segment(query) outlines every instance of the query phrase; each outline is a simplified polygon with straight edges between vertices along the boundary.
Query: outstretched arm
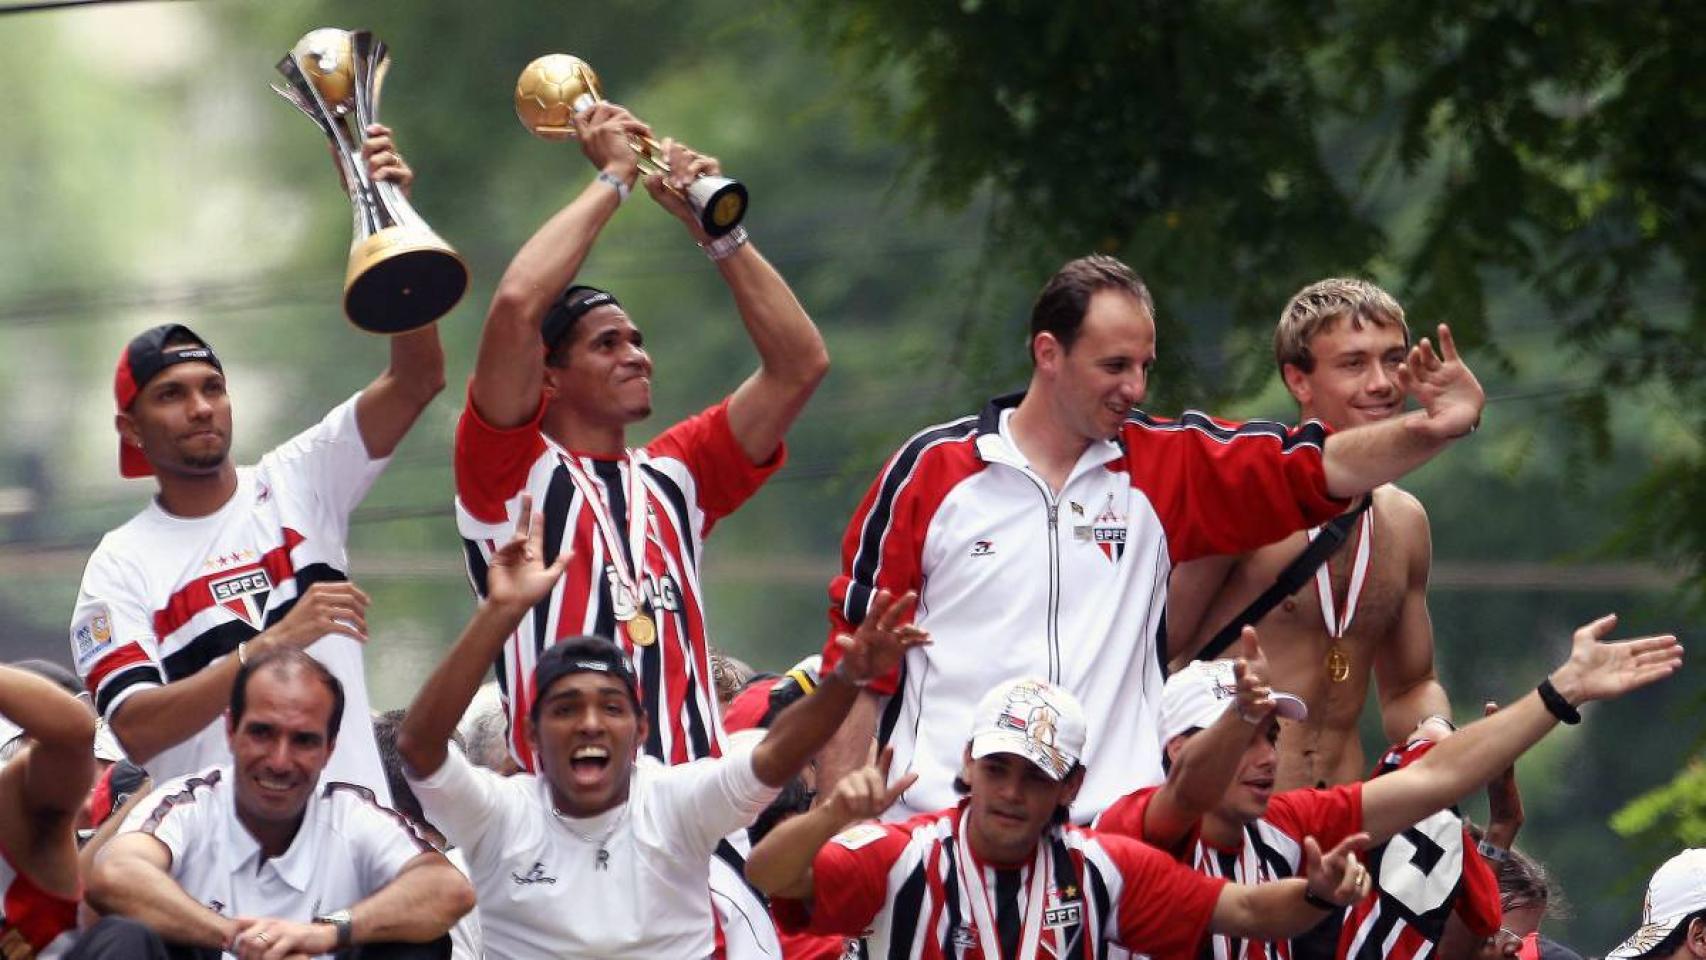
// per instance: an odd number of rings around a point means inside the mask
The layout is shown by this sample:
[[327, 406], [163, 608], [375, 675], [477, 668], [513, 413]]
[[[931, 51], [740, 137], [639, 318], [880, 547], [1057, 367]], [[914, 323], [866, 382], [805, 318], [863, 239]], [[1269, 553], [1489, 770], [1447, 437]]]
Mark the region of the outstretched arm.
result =
[[[755, 464], [769, 462], [797, 416], [828, 371], [829, 359], [823, 338], [781, 275], [749, 242], [743, 242], [731, 252], [714, 262], [733, 295], [738, 312], [759, 355], [760, 366], [734, 393], [729, 404], [729, 426], [749, 460]], [[647, 177], [646, 186], [653, 199], [681, 221], [701, 246], [710, 242], [682, 195], [695, 177], [720, 174], [719, 161], [666, 138], [663, 144], [671, 174]]]
[[421, 779], [432, 776], [444, 764], [451, 735], [484, 679], [485, 674], [527, 611], [552, 590], [571, 556], [567, 549], [548, 566], [543, 560], [543, 517], [532, 509], [531, 495], [523, 494], [516, 529], [510, 541], [493, 554], [487, 570], [488, 591], [456, 643], [420, 689], [406, 713], [398, 733], [398, 750], [409, 770]]
[[[1366, 783], [1363, 788], [1364, 827], [1379, 844], [1433, 812], [1443, 809], [1505, 770], [1559, 722], [1536, 691], [1451, 735], [1410, 766]], [[1547, 679], [1571, 707], [1595, 700], [1610, 699], [1672, 675], [1682, 664], [1682, 647], [1674, 636], [1664, 635], [1613, 643], [1601, 642], [1615, 628], [1616, 615], [1609, 615], [1576, 630], [1570, 658]]]
[[1485, 400], [1484, 392], [1471, 371], [1461, 359], [1447, 325], [1438, 326], [1440, 350], [1437, 354], [1425, 337], [1412, 350], [1397, 374], [1406, 391], [1418, 399], [1423, 408], [1386, 421], [1354, 428], [1331, 435], [1326, 441], [1323, 459], [1329, 493], [1339, 498], [1359, 495], [1398, 478], [1429, 460], [1453, 441], [1468, 434], [1478, 425]]
[[1188, 738], [1173, 762], [1165, 782], [1145, 807], [1142, 840], [1170, 852], [1188, 837], [1204, 815], [1218, 806], [1236, 775], [1247, 748], [1255, 737], [1264, 735], [1275, 706], [1268, 683], [1267, 660], [1258, 646], [1255, 628], [1247, 626], [1241, 632], [1239, 658], [1234, 663], [1237, 691], [1235, 700], [1213, 724]]
[[1367, 834], [1357, 834], [1347, 838], [1325, 856], [1312, 836], [1305, 838], [1305, 877], [1253, 885], [1231, 884], [1224, 886], [1209, 923], [1212, 932], [1277, 941], [1297, 936], [1321, 921], [1329, 911], [1322, 904], [1343, 907], [1359, 901], [1369, 890], [1373, 880], [1355, 852], [1368, 844]]
[[48, 680], [31, 672], [0, 665], [0, 714], [22, 729], [23, 735], [33, 741], [17, 770], [5, 769], [5, 781], [20, 781], [23, 808], [33, 814], [44, 817], [63, 817], [75, 813], [86, 799], [95, 774], [93, 747], [96, 720], [89, 707]]
[[[375, 459], [389, 457], [432, 399], [444, 388], [445, 362], [436, 323], [391, 338], [389, 366], [362, 393], [356, 404], [356, 420], [368, 455]], [[415, 176], [395, 147], [390, 129], [379, 124], [368, 125], [361, 151], [372, 179], [393, 182], [407, 196]]]
[[882, 590], [873, 601], [872, 610], [853, 635], [838, 637], [843, 656], [836, 668], [825, 675], [814, 693], [792, 704], [775, 719], [764, 739], [753, 749], [752, 764], [758, 779], [770, 787], [781, 787], [798, 774], [836, 732], [865, 684], [894, 668], [909, 649], [929, 643], [928, 636], [917, 625], [901, 623], [911, 615], [917, 595], [909, 592], [897, 600]]
[[[593, 180], [570, 203], [549, 219], [518, 251], [498, 283], [483, 329], [471, 389], [472, 402], [481, 419], [497, 429], [510, 428], [528, 422], [538, 410], [543, 379], [544, 355], [540, 327], [548, 308], [577, 274], [598, 235], [620, 206], [622, 196], [608, 180]], [[631, 187], [637, 176], [636, 156], [624, 136], [649, 134], [648, 128], [625, 109], [604, 101], [572, 118], [575, 135], [589, 161], [602, 173]]]
[[891, 786], [887, 784], [893, 748], [887, 748], [875, 764], [865, 766], [842, 778], [826, 801], [806, 813], [780, 823], [750, 852], [745, 871], [750, 882], [766, 895], [809, 901], [815, 889], [812, 867], [818, 851], [837, 834], [856, 822], [880, 816], [917, 778], [916, 772], [906, 774]]

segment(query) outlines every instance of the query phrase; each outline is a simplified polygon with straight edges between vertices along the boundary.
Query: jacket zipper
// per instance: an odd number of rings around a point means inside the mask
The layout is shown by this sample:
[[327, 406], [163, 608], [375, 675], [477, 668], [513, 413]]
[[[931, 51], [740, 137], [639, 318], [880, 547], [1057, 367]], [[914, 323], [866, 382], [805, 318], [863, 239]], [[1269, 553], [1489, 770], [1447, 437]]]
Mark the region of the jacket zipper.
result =
[[1060, 566], [1059, 562], [1058, 515], [1058, 503], [1045, 484], [1028, 469], [1023, 469], [1023, 473], [1032, 480], [1044, 502], [1049, 530], [1049, 594], [1047, 610], [1047, 639], [1049, 659], [1049, 683], [1060, 683], [1058, 624]]

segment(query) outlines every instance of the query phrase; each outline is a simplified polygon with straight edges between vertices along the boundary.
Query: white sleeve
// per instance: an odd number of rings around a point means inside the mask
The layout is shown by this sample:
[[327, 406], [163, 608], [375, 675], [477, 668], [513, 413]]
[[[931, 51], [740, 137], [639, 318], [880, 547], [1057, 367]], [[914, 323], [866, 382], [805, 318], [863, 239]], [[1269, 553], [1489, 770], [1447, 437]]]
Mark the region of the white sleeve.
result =
[[667, 827], [666, 836], [682, 837], [681, 853], [707, 857], [722, 838], [738, 829], [748, 826], [780, 792], [780, 788], [764, 785], [752, 768], [752, 747], [734, 747], [721, 758], [706, 758], [660, 770], [658, 788], [652, 795], [658, 804], [658, 815]]
[[400, 813], [381, 805], [370, 789], [352, 785], [338, 784], [332, 787], [334, 800], [343, 807], [341, 821], [344, 841], [355, 855], [365, 887], [370, 893], [393, 881], [406, 864], [422, 854], [434, 852], [434, 848], [422, 838]]
[[[498, 826], [504, 812], [501, 791], [507, 781], [494, 772], [472, 765], [455, 744], [450, 744], [444, 764], [430, 776], [419, 778], [405, 768], [405, 776], [420, 803], [427, 820], [457, 847], [465, 850], [470, 860], [476, 859], [483, 838], [492, 827]], [[498, 829], [495, 838], [501, 842], [505, 830]]]
[[213, 835], [203, 822], [220, 800], [213, 797], [204, 773], [168, 780], [133, 807], [120, 829], [119, 834], [139, 832], [149, 834], [166, 846], [172, 855], [172, 865], [168, 872], [175, 878], [179, 877], [186, 858], [196, 856], [192, 848], [196, 839]]
[[128, 697], [142, 689], [164, 685], [166, 681], [158, 662], [158, 644], [140, 573], [121, 561], [103, 540], [87, 564], [69, 630], [73, 662], [98, 714], [109, 722], [117, 708]]
[[359, 392], [331, 410], [321, 421], [268, 453], [263, 459], [262, 467], [288, 475], [315, 498], [343, 535], [347, 535], [348, 517], [389, 462], [389, 458], [370, 458], [355, 415]]

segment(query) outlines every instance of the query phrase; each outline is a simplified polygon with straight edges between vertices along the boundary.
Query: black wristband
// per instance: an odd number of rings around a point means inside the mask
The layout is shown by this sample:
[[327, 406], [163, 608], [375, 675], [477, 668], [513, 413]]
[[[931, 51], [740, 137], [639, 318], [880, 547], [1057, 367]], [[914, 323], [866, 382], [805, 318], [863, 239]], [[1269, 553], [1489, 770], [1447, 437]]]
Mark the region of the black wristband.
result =
[[1329, 912], [1335, 912], [1341, 910], [1342, 906], [1317, 895], [1306, 886], [1303, 895], [1304, 901], [1312, 907]]
[[1547, 710], [1558, 720], [1567, 725], [1579, 724], [1582, 718], [1580, 712], [1568, 702], [1547, 677], [1538, 685], [1537, 692]]

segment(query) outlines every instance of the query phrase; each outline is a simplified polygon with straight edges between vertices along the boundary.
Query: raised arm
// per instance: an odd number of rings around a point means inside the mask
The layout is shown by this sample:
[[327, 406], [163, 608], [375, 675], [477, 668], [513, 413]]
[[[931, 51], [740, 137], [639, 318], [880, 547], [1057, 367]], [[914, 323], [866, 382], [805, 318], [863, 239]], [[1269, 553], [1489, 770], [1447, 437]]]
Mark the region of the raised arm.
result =
[[879, 591], [868, 615], [853, 635], [837, 638], [842, 657], [834, 670], [827, 672], [814, 692], [791, 705], [773, 721], [764, 739], [753, 749], [752, 764], [758, 779], [770, 787], [781, 787], [798, 774], [839, 728], [863, 686], [894, 668], [909, 649], [929, 643], [928, 637], [918, 626], [903, 623], [912, 613], [917, 594], [909, 592], [897, 600], [884, 591]]
[[102, 850], [87, 881], [87, 899], [102, 914], [116, 914], [138, 921], [172, 944], [223, 950], [246, 924], [223, 916], [191, 897], [170, 875], [172, 856], [165, 844], [145, 833], [132, 832], [119, 835]]
[[531, 495], [523, 495], [515, 534], [489, 561], [486, 594], [455, 644], [420, 689], [406, 713], [398, 733], [398, 750], [409, 770], [419, 777], [430, 777], [444, 764], [451, 735], [503, 646], [530, 607], [548, 595], [569, 561], [568, 548], [548, 566], [543, 559], [543, 517], [532, 509]]
[[810, 901], [815, 891], [812, 867], [818, 851], [836, 835], [854, 823], [878, 817], [917, 780], [916, 772], [906, 774], [891, 786], [887, 784], [893, 748], [885, 749], [876, 763], [861, 768], [842, 778], [828, 798], [809, 812], [780, 822], [752, 851], [746, 862], [747, 879], [765, 895]]
[[[756, 464], [769, 461], [798, 415], [829, 369], [829, 357], [821, 335], [783, 278], [750, 241], [740, 241], [733, 250], [714, 262], [733, 295], [738, 312], [759, 356], [759, 368], [734, 392], [729, 405], [729, 426], [750, 461]], [[654, 175], [646, 179], [647, 190], [660, 206], [681, 220], [701, 246], [711, 244], [682, 195], [695, 177], [720, 173], [719, 161], [666, 138], [664, 143], [670, 176]], [[729, 237], [745, 237], [743, 229]]]
[[1396, 628], [1389, 641], [1376, 647], [1373, 666], [1387, 742], [1401, 742], [1428, 716], [1451, 717], [1450, 700], [1437, 677], [1434, 660], [1434, 639], [1427, 601], [1427, 589], [1431, 558], [1431, 534], [1423, 506], [1408, 494], [1397, 492], [1394, 497], [1383, 499], [1382, 506], [1392, 503], [1387, 515], [1394, 516], [1408, 548], [1406, 585]]
[[1437, 354], [1425, 337], [1412, 350], [1397, 374], [1401, 384], [1420, 402], [1423, 408], [1383, 422], [1357, 427], [1333, 434], [1326, 441], [1323, 456], [1328, 492], [1337, 497], [1357, 496], [1398, 478], [1426, 462], [1452, 442], [1472, 432], [1478, 424], [1486, 398], [1477, 380], [1461, 359], [1447, 325], [1438, 326], [1440, 350]]
[[618, 209], [626, 190], [618, 192], [612, 180], [631, 188], [637, 177], [636, 157], [624, 138], [624, 134], [649, 135], [648, 128], [621, 107], [603, 101], [571, 119], [583, 152], [600, 174], [577, 197], [548, 220], [518, 251], [498, 283], [482, 332], [471, 389], [472, 402], [481, 419], [499, 430], [525, 424], [537, 413], [541, 394], [544, 359], [540, 325], [549, 307], [576, 275], [599, 233]]
[[[424, 409], [443, 388], [445, 380], [445, 360], [436, 324], [390, 338], [390, 364], [362, 393], [356, 405], [357, 424], [369, 456], [376, 459], [390, 456]], [[371, 178], [393, 182], [407, 196], [415, 176], [395, 147], [390, 128], [374, 123], [367, 128], [362, 150]]]
[[[1446, 738], [1415, 763], [1363, 785], [1363, 826], [1378, 844], [1426, 816], [1448, 806], [1501, 773], [1560, 721], [1536, 691]], [[1611, 614], [1575, 631], [1570, 658], [1547, 679], [1570, 709], [1586, 702], [1613, 698], [1669, 676], [1682, 666], [1682, 647], [1673, 635], [1655, 636], [1614, 643], [1601, 642], [1615, 628], [1616, 616]]]
[[31, 742], [21, 763], [7, 764], [0, 783], [19, 782], [23, 809], [36, 816], [46, 818], [68, 817], [80, 809], [86, 799], [95, 774], [93, 751], [96, 718], [86, 705], [50, 681], [31, 672], [0, 665], [0, 714], [22, 729]]
[[1258, 645], [1255, 628], [1245, 626], [1241, 632], [1239, 657], [1233, 665], [1238, 684], [1235, 702], [1210, 726], [1187, 739], [1172, 763], [1165, 782], [1145, 807], [1141, 839], [1164, 850], [1173, 851], [1190, 835], [1205, 814], [1217, 807], [1231, 784], [1253, 738], [1267, 733], [1275, 706], [1268, 683], [1267, 662]]

